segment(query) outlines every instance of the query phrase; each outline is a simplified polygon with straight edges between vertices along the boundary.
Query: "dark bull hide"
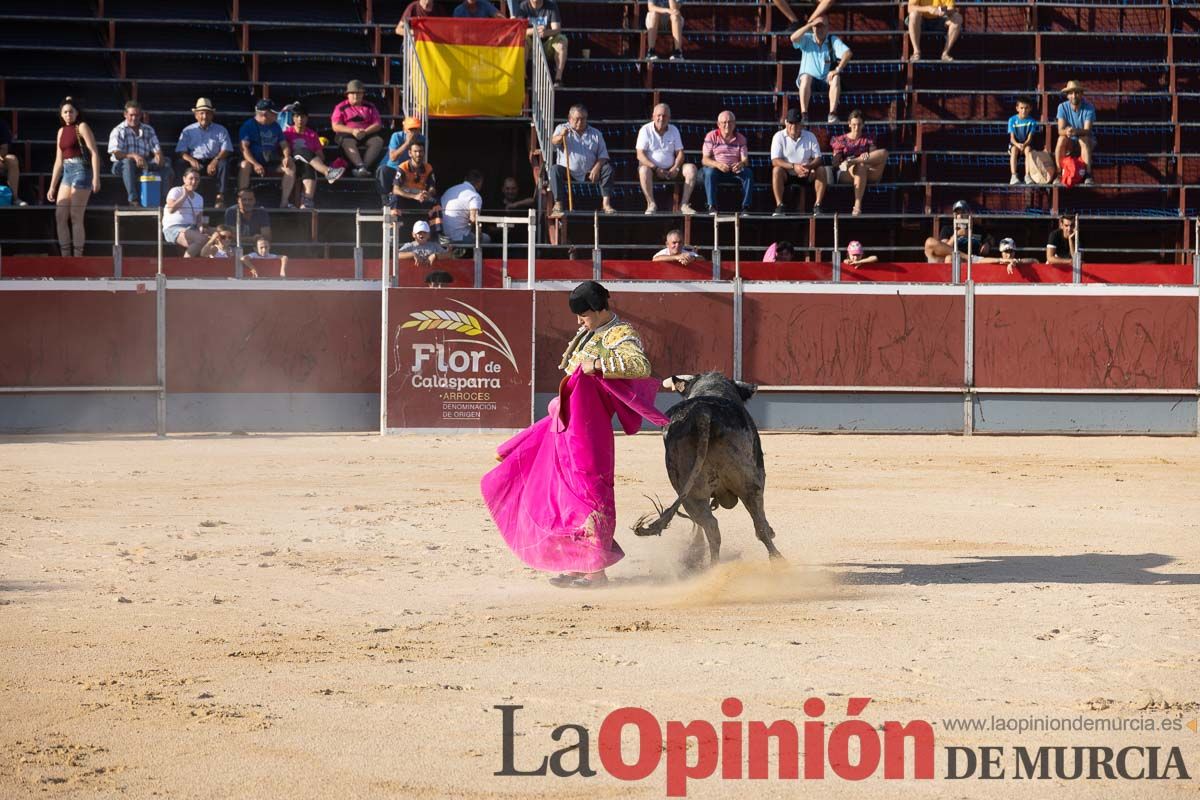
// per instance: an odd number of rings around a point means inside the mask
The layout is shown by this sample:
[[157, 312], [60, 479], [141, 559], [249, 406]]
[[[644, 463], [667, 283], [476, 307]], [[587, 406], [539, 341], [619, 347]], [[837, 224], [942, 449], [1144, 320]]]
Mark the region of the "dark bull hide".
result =
[[[764, 544], [771, 558], [783, 557], [771, 542], [775, 535], [766, 518], [763, 506], [765, 479], [764, 462], [759, 433], [744, 404], [755, 392], [756, 386], [731, 380], [716, 371], [696, 376], [674, 376], [663, 381], [663, 387], [680, 392], [685, 399], [665, 412], [670, 420], [663, 432], [668, 476], [679, 496], [650, 523], [651, 515], [642, 516], [633, 529], [637, 535], [660, 535], [682, 506], [686, 515], [707, 539], [712, 565], [718, 562], [721, 537], [717, 521], [712, 511], [718, 507], [733, 508], [740, 499], [752, 518], [757, 538]], [[703, 541], [696, 530], [691, 558], [702, 552]]]

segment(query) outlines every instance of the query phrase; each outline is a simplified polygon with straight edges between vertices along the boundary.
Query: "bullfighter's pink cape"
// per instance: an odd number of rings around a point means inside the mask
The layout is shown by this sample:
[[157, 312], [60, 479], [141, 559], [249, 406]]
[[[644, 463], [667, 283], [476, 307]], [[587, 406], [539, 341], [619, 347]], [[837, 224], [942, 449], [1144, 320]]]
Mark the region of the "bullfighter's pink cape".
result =
[[659, 383], [654, 379], [602, 379], [577, 370], [560, 384], [559, 396], [550, 402], [548, 416], [504, 443], [496, 451], [504, 460], [481, 479], [482, 495], [506, 543], [523, 562], [539, 570], [592, 573], [615, 564], [625, 554], [614, 540], [615, 522], [614, 474], [615, 444], [611, 420], [614, 412], [627, 435], [637, 432], [643, 418], [661, 426], [669, 420], [652, 405]]

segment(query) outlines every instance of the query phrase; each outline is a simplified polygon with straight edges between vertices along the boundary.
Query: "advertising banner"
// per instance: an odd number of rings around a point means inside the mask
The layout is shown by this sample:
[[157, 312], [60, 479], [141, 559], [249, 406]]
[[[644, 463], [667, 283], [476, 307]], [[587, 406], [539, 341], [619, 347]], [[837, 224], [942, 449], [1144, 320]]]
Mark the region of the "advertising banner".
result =
[[497, 289], [456, 290], [403, 288], [388, 291], [388, 335], [387, 426], [391, 428], [453, 428], [476, 429], [523, 428], [531, 423], [533, 346], [532, 340], [534, 293]]

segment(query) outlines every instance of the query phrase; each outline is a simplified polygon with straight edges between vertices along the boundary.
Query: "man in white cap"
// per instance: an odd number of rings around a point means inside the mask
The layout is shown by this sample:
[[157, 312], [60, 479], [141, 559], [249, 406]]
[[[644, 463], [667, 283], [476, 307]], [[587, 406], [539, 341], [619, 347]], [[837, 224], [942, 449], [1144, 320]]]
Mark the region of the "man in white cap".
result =
[[429, 269], [434, 265], [438, 256], [447, 252], [436, 240], [431, 239], [430, 226], [425, 220], [419, 220], [412, 226], [412, 233], [413, 241], [406, 244], [399, 249], [397, 256], [397, 261], [414, 261], [420, 268]]
[[185, 127], [181, 133], [176, 149], [178, 160], [178, 170], [180, 175], [190, 167], [196, 169], [204, 176], [215, 178], [217, 189], [214, 206], [219, 209], [225, 207], [225, 195], [227, 184], [228, 160], [234, 151], [229, 133], [225, 127], [214, 122], [215, 108], [209, 98], [200, 97], [192, 109], [196, 122]]
[[1078, 142], [1081, 157], [1087, 169], [1084, 185], [1092, 185], [1092, 155], [1095, 144], [1094, 126], [1096, 118], [1095, 106], [1084, 99], [1084, 88], [1077, 80], [1070, 80], [1063, 90], [1063, 94], [1068, 98], [1058, 105], [1056, 120], [1059, 134], [1055, 153], [1055, 163], [1061, 165], [1063, 157], [1071, 147], [1070, 142]]

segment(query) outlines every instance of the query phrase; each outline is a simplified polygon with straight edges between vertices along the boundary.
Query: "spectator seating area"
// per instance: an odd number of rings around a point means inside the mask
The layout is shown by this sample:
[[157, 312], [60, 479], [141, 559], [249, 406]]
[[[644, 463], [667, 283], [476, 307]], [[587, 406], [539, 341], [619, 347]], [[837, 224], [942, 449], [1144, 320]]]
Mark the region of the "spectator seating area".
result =
[[[1194, 245], [1191, 217], [1200, 209], [1200, 5], [1166, 0], [960, 3], [965, 25], [951, 64], [936, 60], [944, 33], [927, 27], [922, 62], [910, 63], [903, 2], [842, 0], [830, 12], [830, 27], [855, 53], [842, 78], [841, 123], [825, 124], [826, 97], [815, 89], [811, 128], [826, 151], [852, 108], [863, 110], [869, 134], [891, 154], [883, 181], [867, 190], [862, 217], [850, 219], [851, 189], [832, 188], [822, 216], [771, 217], [769, 144], [782, 116], [797, 103], [795, 83], [799, 59], [783, 32], [787, 23], [770, 4], [751, 0], [687, 0], [685, 61], [668, 61], [670, 36], [659, 36], [660, 60], [646, 61], [645, 5], [639, 0], [559, 0], [570, 51], [565, 78], [554, 99], [559, 122], [576, 101], [588, 105], [591, 123], [604, 132], [616, 172], [616, 217], [592, 219], [600, 201], [580, 186], [576, 213], [557, 225], [547, 220], [541, 236], [549, 258], [592, 247], [594, 230], [606, 256], [632, 258], [653, 252], [667, 227], [684, 226], [687, 240], [703, 249], [712, 242], [710, 219], [672, 217], [669, 191], [658, 197], [660, 216], [644, 217], [632, 143], [655, 102], [668, 102], [692, 161], [721, 109], [732, 109], [749, 143], [756, 187], [754, 213], [741, 224], [742, 258], [754, 261], [774, 239], [790, 238], [806, 256], [827, 257], [834, 240], [832, 212], [839, 212], [839, 242], [855, 238], [896, 260], [922, 260], [921, 244], [959, 198], [970, 202], [996, 237], [1012, 235], [1023, 252], [1040, 252], [1055, 214], [1079, 214], [1082, 246], [1103, 261], [1181, 261]], [[0, 213], [0, 239], [6, 252], [55, 252], [53, 209], [46, 201], [59, 99], [68, 94], [81, 99], [98, 137], [106, 137], [129, 97], [141, 100], [168, 153], [192, 115], [188, 109], [200, 94], [215, 100], [219, 121], [234, 133], [259, 97], [303, 101], [322, 130], [348, 79], [361, 78], [390, 128], [402, 119], [400, 43], [392, 32], [407, 0], [216, 0], [173, 5], [141, 0], [7, 0], [0, 19], [0, 114], [12, 129], [23, 171], [21, 195], [32, 207]], [[1064, 83], [1082, 81], [1098, 117], [1093, 187], [1009, 186], [1005, 125], [1019, 96], [1032, 97], [1046, 144], [1053, 150], [1053, 120]], [[349, 177], [319, 191], [317, 212], [275, 212], [279, 249], [308, 256], [345, 255], [354, 238], [353, 210], [379, 208], [371, 179]], [[122, 198], [120, 182], [106, 172], [88, 211], [89, 254], [104, 254], [111, 243], [112, 206]], [[439, 131], [473, 123], [432, 120], [433, 162], [465, 163]], [[489, 186], [511, 173], [534, 185], [529, 162], [514, 152], [510, 164], [487, 164]], [[513, 121], [515, 135], [528, 138], [528, 124]], [[443, 189], [461, 178], [441, 175]], [[262, 204], [277, 205], [278, 190]]]

